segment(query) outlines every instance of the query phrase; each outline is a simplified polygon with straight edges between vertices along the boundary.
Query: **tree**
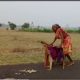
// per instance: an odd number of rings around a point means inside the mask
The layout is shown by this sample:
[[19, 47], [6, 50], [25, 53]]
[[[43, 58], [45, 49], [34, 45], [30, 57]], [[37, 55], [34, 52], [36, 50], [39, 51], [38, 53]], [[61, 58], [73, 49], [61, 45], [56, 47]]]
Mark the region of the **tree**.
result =
[[0, 27], [2, 27], [2, 24], [0, 24]]
[[40, 26], [37, 26], [38, 29], [40, 29]]
[[8, 22], [9, 25], [11, 30], [15, 30], [16, 26], [17, 25], [11, 22]]
[[30, 26], [30, 24], [29, 23], [25, 23], [22, 25], [22, 29], [27, 28], [31, 27]]
[[78, 31], [80, 34], [80, 28], [79, 26]]

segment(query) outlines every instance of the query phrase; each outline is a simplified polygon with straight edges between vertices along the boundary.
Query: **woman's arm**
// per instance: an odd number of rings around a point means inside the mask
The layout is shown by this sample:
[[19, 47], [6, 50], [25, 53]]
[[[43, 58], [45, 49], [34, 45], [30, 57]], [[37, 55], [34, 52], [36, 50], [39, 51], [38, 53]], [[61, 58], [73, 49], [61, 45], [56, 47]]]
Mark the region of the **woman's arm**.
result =
[[51, 44], [52, 46], [54, 43], [57, 39], [56, 36]]
[[55, 36], [54, 40], [51, 44], [52, 46], [57, 39], [57, 35], [59, 34], [61, 37], [61, 43], [59, 47], [61, 47], [64, 41], [63, 33], [61, 31]]

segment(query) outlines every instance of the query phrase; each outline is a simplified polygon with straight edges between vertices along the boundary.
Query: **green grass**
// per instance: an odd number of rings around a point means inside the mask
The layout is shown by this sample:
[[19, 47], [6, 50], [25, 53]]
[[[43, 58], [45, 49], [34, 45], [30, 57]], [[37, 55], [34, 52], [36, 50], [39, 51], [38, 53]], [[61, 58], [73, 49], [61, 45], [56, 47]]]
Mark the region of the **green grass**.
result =
[[[44, 29], [36, 28], [24, 28], [19, 31], [31, 32], [41, 32], [52, 33], [52, 30], [48, 28], [42, 28]], [[80, 33], [80, 29], [67, 29], [66, 31], [69, 33]]]
[[32, 28], [25, 28], [20, 31], [31, 32], [42, 32], [51, 33], [53, 31], [51, 29], [43, 28], [44, 29]]
[[68, 33], [80, 33], [80, 30], [72, 29], [66, 30]]

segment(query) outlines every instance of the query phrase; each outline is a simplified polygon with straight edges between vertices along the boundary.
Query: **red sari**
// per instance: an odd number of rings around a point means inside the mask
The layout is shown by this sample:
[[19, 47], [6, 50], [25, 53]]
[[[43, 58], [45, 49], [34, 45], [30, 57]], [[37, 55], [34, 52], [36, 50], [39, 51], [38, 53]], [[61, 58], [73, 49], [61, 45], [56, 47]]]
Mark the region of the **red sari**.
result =
[[[64, 54], [67, 54], [72, 53], [72, 44], [71, 37], [68, 35], [69, 34], [62, 29], [60, 27], [56, 32], [56, 36], [54, 36], [58, 39], [62, 39], [62, 37], [63, 35], [63, 41], [62, 46]], [[62, 34], [62, 35], [61, 35], [61, 34]]]

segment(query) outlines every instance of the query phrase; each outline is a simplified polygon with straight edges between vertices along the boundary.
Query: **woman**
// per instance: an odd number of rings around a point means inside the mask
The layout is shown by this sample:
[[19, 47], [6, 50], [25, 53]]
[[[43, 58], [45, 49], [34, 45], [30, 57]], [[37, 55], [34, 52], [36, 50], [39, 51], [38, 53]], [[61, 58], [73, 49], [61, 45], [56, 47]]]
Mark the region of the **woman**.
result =
[[[72, 44], [70, 35], [61, 28], [62, 27], [57, 24], [53, 24], [55, 25], [52, 25], [52, 29], [55, 33], [55, 37], [53, 42], [51, 44], [52, 46], [57, 39], [61, 39], [61, 43], [59, 47], [62, 47], [63, 48], [64, 58], [62, 58], [65, 59], [66, 56], [69, 60], [70, 62], [69, 66], [70, 65], [72, 65], [74, 63], [70, 56], [69, 56], [72, 52]], [[65, 64], [64, 60], [63, 60], [63, 64], [65, 65]], [[63, 67], [64, 69], [64, 65]]]

